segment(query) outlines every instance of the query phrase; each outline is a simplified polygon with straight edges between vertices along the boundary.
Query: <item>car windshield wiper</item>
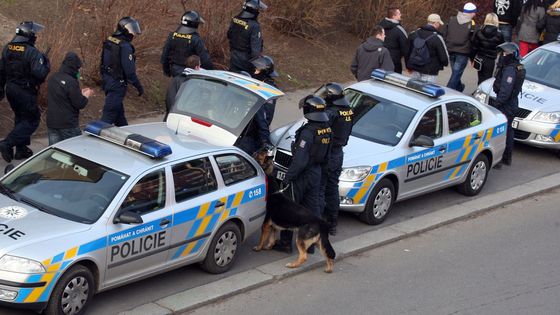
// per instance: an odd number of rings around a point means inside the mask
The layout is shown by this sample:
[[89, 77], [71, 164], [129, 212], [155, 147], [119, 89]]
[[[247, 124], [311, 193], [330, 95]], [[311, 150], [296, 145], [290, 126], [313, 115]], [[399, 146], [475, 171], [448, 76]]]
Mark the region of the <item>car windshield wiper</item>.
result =
[[5, 195], [14, 200], [19, 201], [21, 200], [17, 197], [16, 198], [15, 192], [14, 192], [5, 186], [4, 184], [0, 183], [0, 192]]
[[27, 204], [43, 212], [51, 214], [53, 213], [49, 208], [34, 201], [23, 197], [18, 200], [23, 203]]

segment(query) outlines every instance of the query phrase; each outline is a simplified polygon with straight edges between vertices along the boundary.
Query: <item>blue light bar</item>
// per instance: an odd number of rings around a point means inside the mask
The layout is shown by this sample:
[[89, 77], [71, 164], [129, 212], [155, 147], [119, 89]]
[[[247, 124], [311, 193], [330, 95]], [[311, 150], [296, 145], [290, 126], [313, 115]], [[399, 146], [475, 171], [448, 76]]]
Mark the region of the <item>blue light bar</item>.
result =
[[390, 84], [401, 87], [435, 98], [445, 95], [445, 90], [440, 86], [435, 84], [429, 83], [400, 74], [392, 72], [379, 69], [375, 69], [371, 75], [372, 78], [383, 81]]
[[86, 125], [84, 132], [135, 151], [149, 156], [153, 158], [160, 159], [172, 153], [170, 146], [153, 139], [145, 137], [139, 134], [135, 134], [101, 121], [95, 121]]

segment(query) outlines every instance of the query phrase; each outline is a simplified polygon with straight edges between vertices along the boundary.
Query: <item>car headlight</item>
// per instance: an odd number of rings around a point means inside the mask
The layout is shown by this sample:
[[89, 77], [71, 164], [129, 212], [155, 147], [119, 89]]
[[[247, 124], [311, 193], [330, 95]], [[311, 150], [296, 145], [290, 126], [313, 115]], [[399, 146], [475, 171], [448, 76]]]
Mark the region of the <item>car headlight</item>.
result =
[[44, 266], [39, 262], [32, 260], [24, 258], [8, 255], [4, 255], [0, 260], [0, 270], [22, 273], [42, 273], [46, 272]]
[[480, 89], [476, 89], [474, 93], [472, 95], [475, 99], [484, 104], [488, 104], [488, 94], [484, 92], [484, 91]]
[[560, 112], [538, 112], [533, 118], [532, 120], [535, 121], [543, 122], [548, 123], [560, 123]]
[[368, 174], [369, 174], [371, 170], [371, 166], [359, 166], [357, 167], [343, 168], [340, 175], [339, 180], [344, 181], [360, 181], [366, 178]]

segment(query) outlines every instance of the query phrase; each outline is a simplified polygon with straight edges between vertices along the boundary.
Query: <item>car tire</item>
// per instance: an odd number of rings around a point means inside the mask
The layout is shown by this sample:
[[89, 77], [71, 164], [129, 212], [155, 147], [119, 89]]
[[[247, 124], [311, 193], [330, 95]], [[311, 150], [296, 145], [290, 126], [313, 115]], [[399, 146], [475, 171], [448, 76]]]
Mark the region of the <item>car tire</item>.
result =
[[82, 265], [75, 265], [62, 275], [55, 287], [45, 310], [44, 314], [49, 315], [72, 314], [79, 315], [84, 314], [93, 297], [95, 289], [95, 282], [91, 271], [86, 267]]
[[367, 201], [365, 209], [360, 215], [360, 220], [370, 225], [376, 225], [380, 224], [385, 220], [389, 213], [396, 197], [394, 185], [392, 181], [386, 178], [384, 178], [376, 184]]
[[469, 168], [467, 177], [465, 181], [458, 186], [458, 191], [467, 196], [475, 196], [481, 191], [485, 184], [487, 180], [490, 167], [488, 159], [485, 154], [479, 154]]
[[234, 222], [228, 222], [222, 226], [215, 235], [211, 242], [204, 261], [201, 264], [202, 269], [213, 274], [218, 274], [226, 272], [232, 267], [237, 257], [237, 253], [240, 247], [241, 237], [241, 233], [239, 228]]

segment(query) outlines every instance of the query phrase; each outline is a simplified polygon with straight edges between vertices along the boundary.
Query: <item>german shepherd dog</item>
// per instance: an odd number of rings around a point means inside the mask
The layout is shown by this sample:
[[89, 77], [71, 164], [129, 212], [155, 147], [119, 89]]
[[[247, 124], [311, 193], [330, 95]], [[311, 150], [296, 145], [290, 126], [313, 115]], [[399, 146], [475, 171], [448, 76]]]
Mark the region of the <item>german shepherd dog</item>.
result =
[[330, 273], [333, 271], [334, 261], [336, 254], [328, 238], [329, 236], [328, 232], [329, 226], [327, 222], [313, 214], [310, 210], [296, 203], [292, 200], [284, 195], [274, 177], [270, 176], [273, 170], [273, 163], [272, 158], [268, 153], [266, 149], [255, 152], [254, 157], [261, 166], [267, 175], [268, 184], [266, 213], [264, 222], [262, 226], [261, 235], [258, 245], [253, 248], [254, 251], [267, 250], [271, 249], [275, 242], [276, 238], [276, 231], [283, 230], [293, 230], [296, 234], [296, 244], [299, 256], [295, 261], [287, 264], [286, 267], [291, 268], [297, 268], [307, 261], [307, 250], [311, 245], [316, 244], [326, 259], [326, 267], [325, 272]]

